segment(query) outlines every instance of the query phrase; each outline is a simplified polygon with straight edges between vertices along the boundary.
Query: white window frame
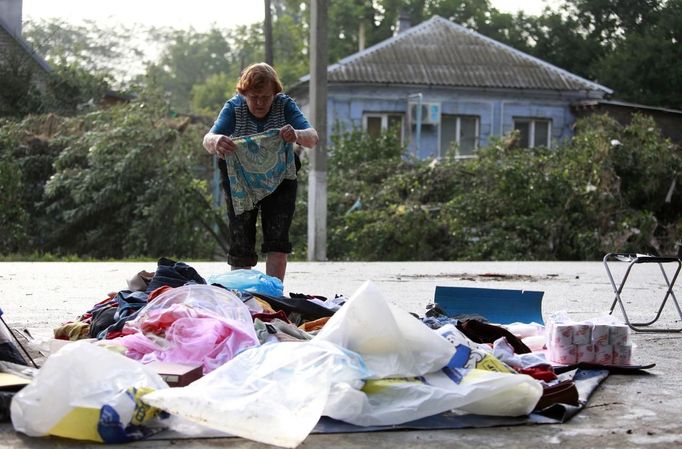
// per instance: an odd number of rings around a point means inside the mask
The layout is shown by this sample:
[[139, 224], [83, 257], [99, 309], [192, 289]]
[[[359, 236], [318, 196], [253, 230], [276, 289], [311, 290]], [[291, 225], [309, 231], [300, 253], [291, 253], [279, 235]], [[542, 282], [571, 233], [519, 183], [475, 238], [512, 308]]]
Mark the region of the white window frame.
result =
[[513, 128], [515, 131], [517, 123], [529, 123], [529, 148], [535, 148], [535, 126], [537, 122], [547, 123], [548, 127], [547, 131], [548, 141], [547, 148], [552, 148], [552, 120], [548, 118], [517, 117], [513, 119]]
[[401, 112], [367, 112], [363, 114], [362, 128], [365, 133], [367, 130], [367, 126], [368, 118], [381, 118], [381, 132], [385, 133], [388, 129], [389, 116], [399, 116], [401, 120], [400, 139], [400, 143], [403, 144], [404, 142], [405, 126], [405, 114]]
[[[455, 141], [459, 147], [461, 140], [461, 118], [475, 118], [475, 139], [474, 152], [479, 149], [480, 139], [480, 116], [476, 115], [456, 114], [441, 114], [441, 120], [440, 127], [443, 127], [444, 118], [456, 118], [455, 129]], [[468, 155], [460, 155], [458, 151], [457, 158], [463, 158], [461, 159], [476, 157], [476, 154]], [[447, 150], [447, 148], [439, 148], [440, 157], [444, 156], [443, 152]], [[440, 133], [442, 132], [442, 128], [439, 133], [439, 146], [442, 146]]]

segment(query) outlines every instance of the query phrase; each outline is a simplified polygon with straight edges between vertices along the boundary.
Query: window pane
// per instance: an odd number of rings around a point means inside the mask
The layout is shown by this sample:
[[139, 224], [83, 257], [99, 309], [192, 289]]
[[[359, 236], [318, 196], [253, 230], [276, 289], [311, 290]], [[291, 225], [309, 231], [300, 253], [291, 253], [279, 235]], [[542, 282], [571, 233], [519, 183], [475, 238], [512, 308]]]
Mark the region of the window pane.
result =
[[459, 155], [464, 156], [468, 156], [473, 155], [477, 145], [477, 134], [476, 136], [477, 121], [477, 117], [461, 117]]
[[388, 118], [388, 126], [389, 130], [395, 130], [395, 132], [397, 132], [398, 137], [401, 138], [402, 136], [402, 116], [398, 115], [389, 115]]
[[456, 116], [442, 115], [441, 118], [441, 139], [440, 143], [441, 155], [445, 155], [451, 148], [456, 141], [456, 123], [457, 119]]
[[535, 121], [535, 129], [534, 144], [536, 147], [539, 146], [549, 147], [549, 121]]
[[519, 145], [523, 148], [530, 148], [530, 142], [529, 138], [530, 136], [529, 132], [530, 126], [530, 121], [514, 121], [514, 129], [520, 131], [520, 138]]
[[382, 122], [381, 117], [367, 117], [367, 134], [372, 137], [377, 138], [381, 135], [381, 123]]

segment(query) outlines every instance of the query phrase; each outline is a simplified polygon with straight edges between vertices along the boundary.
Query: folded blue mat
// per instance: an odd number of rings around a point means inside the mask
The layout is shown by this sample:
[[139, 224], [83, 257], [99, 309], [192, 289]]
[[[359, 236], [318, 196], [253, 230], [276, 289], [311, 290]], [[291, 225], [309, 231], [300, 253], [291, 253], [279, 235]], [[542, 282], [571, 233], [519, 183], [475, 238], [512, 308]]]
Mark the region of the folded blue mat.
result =
[[542, 300], [544, 292], [538, 291], [480, 288], [436, 286], [434, 301], [450, 318], [481, 316], [490, 322], [498, 324], [507, 324], [515, 322], [544, 324], [542, 316]]

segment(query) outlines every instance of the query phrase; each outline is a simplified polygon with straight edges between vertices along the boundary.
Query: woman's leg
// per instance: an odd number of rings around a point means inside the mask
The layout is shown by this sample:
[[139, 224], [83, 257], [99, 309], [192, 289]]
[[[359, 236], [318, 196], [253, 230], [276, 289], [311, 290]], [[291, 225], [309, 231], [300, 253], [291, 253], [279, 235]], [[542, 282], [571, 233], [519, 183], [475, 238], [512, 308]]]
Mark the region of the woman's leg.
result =
[[275, 191], [260, 202], [263, 238], [262, 252], [267, 253], [266, 264], [266, 274], [277, 277], [283, 281], [285, 276], [288, 256], [293, 248], [289, 239], [289, 230], [292, 222], [295, 209], [297, 186], [297, 181], [285, 179]]

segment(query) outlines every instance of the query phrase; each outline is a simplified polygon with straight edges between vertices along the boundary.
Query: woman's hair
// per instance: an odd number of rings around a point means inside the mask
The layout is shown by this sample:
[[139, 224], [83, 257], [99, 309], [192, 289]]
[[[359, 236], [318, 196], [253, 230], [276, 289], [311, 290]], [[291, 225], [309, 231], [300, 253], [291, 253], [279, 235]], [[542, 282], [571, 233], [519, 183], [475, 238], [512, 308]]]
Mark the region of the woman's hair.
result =
[[274, 95], [283, 91], [283, 86], [275, 69], [266, 63], [262, 62], [253, 64], [244, 69], [236, 85], [236, 90], [243, 95], [247, 92], [255, 90], [260, 90], [267, 87], [269, 83], [272, 86]]

